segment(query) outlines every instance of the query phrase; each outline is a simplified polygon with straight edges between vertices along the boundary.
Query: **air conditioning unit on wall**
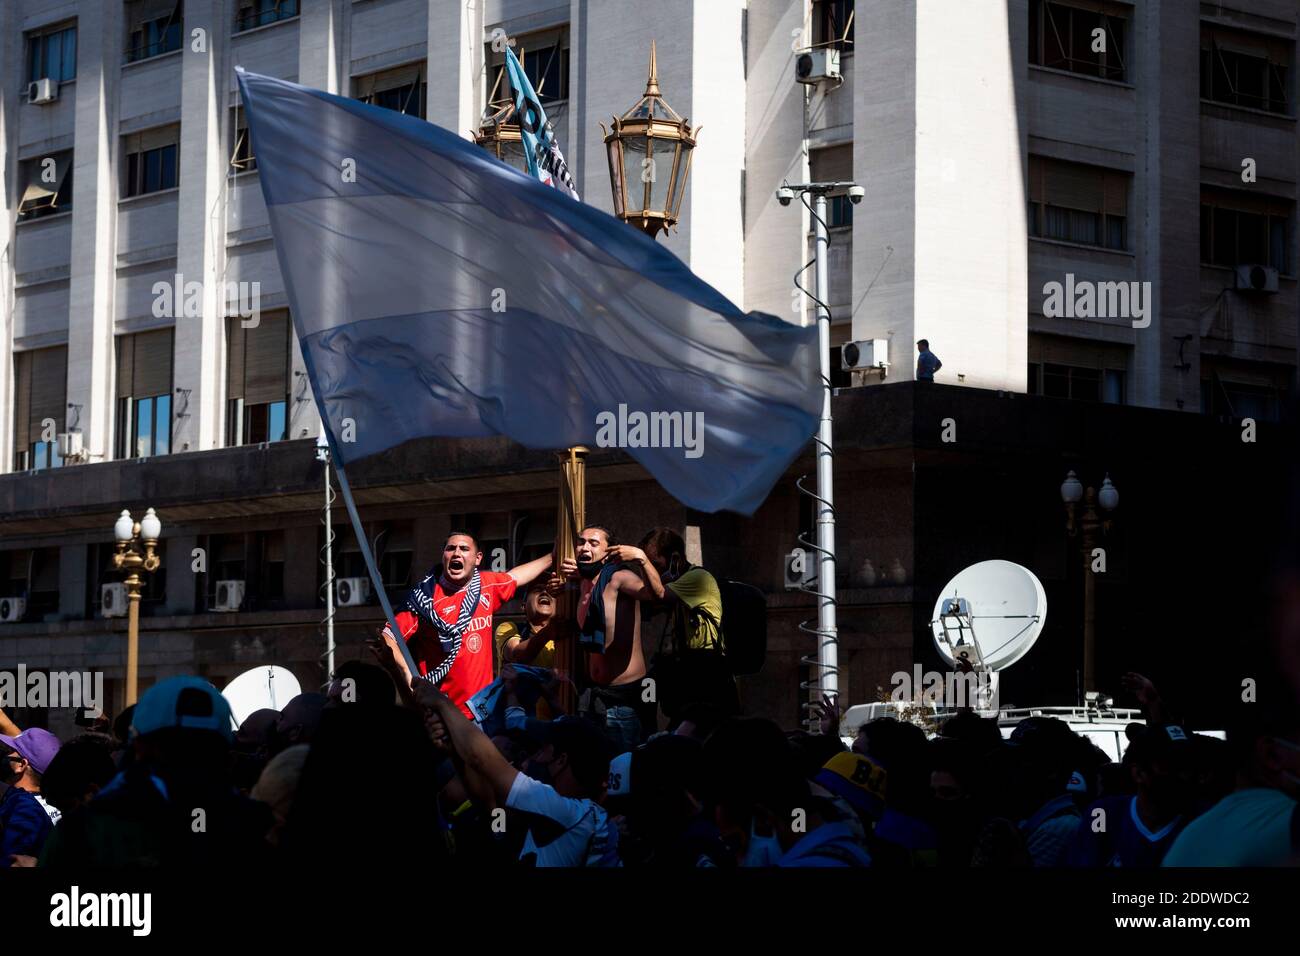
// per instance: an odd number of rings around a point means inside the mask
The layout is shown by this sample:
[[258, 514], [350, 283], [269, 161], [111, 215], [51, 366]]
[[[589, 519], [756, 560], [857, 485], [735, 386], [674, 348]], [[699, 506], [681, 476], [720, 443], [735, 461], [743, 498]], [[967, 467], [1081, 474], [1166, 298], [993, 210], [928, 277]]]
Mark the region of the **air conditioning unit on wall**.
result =
[[216, 583], [215, 601], [211, 610], [226, 613], [238, 611], [243, 601], [245, 592], [245, 582], [241, 580], [221, 580]]
[[101, 585], [101, 612], [103, 617], [112, 618], [125, 616], [127, 612], [127, 592], [124, 583], [114, 582]]

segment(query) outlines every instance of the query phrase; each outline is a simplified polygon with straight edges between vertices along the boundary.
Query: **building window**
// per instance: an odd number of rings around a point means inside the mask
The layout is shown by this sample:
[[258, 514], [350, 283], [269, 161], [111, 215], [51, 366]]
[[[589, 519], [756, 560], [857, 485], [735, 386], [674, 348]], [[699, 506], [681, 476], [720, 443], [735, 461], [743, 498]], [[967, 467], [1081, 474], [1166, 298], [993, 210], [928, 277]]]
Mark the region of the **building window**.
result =
[[854, 0], [813, 0], [813, 44], [816, 48], [828, 46], [847, 51], [851, 51], [853, 47], [854, 29]]
[[117, 392], [116, 457], [123, 460], [170, 454], [172, 419], [172, 400], [171, 396], [173, 331], [168, 329], [118, 337], [117, 345]]
[[252, 171], [257, 168], [256, 159], [252, 149], [251, 140], [247, 125], [246, 114], [242, 106], [235, 106], [230, 109], [231, 123], [231, 141], [233, 145], [230, 164], [232, 173]]
[[238, 608], [245, 609], [248, 604], [247, 577], [246, 578], [248, 540], [245, 534], [208, 535], [207, 544], [208, 568], [204, 585], [205, 609], [210, 610], [216, 606], [218, 597], [218, 583], [225, 581], [245, 581], [245, 592]]
[[1201, 39], [1201, 97], [1207, 100], [1285, 115], [1289, 114], [1290, 77], [1293, 48], [1292, 40], [1203, 25]]
[[20, 173], [23, 189], [18, 214], [18, 221], [25, 221], [72, 210], [72, 175], [73, 153], [69, 150], [25, 161], [21, 164]]
[[257, 552], [259, 560], [257, 596], [259, 607], [282, 607], [285, 599], [284, 581], [285, 561], [285, 535], [283, 530], [262, 531], [257, 534]]
[[23, 621], [38, 621], [45, 614], [56, 613], [59, 608], [60, 549], [56, 547], [19, 549], [0, 553], [0, 597], [17, 597], [26, 599], [27, 604]]
[[290, 322], [287, 312], [263, 314], [257, 326], [245, 329], [239, 316], [227, 318], [227, 447], [277, 441], [287, 438], [287, 417], [290, 369]]
[[1128, 7], [1106, 2], [1089, 2], [1063, 3], [1052, 0], [1030, 0], [1029, 13], [1030, 64], [1121, 82], [1126, 80], [1125, 46], [1128, 30]]
[[1128, 348], [1038, 333], [1032, 333], [1029, 340], [1029, 358], [1026, 393], [1032, 395], [1115, 404], [1127, 404], [1127, 368], [1129, 357]]
[[[567, 26], [554, 29], [517, 36], [514, 49], [539, 100], [544, 106], [554, 102], [567, 100], [569, 95], [569, 42]], [[514, 100], [505, 66], [505, 53], [488, 46], [487, 51], [487, 62], [493, 80], [491, 102], [507, 99]]]
[[123, 136], [124, 165], [123, 198], [127, 198], [173, 188], [178, 185], [178, 153], [180, 133], [179, 125], [172, 125]]
[[1293, 275], [1291, 243], [1291, 222], [1294, 205], [1292, 201], [1203, 187], [1201, 202], [1201, 260], [1203, 264], [1230, 267], [1242, 265], [1263, 265], [1276, 269], [1283, 275]]
[[1128, 193], [1132, 175], [1114, 170], [1031, 155], [1029, 165], [1029, 195], [1028, 216], [1031, 236], [1123, 251], [1128, 248], [1127, 221]]
[[261, 26], [298, 16], [299, 12], [298, 0], [239, 0], [236, 16], [235, 32], [238, 33]]
[[424, 119], [426, 115], [426, 94], [425, 63], [421, 62], [381, 72], [353, 78], [355, 98], [365, 103]]
[[[852, 144], [816, 149], [810, 152], [810, 175], [813, 182], [845, 182], [852, 181]], [[851, 226], [853, 205], [847, 196], [828, 196], [827, 205], [827, 228], [847, 227]]]
[[127, 0], [127, 44], [124, 61], [130, 63], [160, 55], [180, 49], [183, 35], [183, 0]]
[[53, 348], [19, 352], [14, 355], [15, 382], [14, 387], [14, 470], [42, 469], [61, 466], [57, 435], [64, 430], [66, 407], [66, 345]]
[[62, 24], [27, 34], [27, 77], [29, 83], [47, 78], [60, 83], [75, 79], [76, 71], [77, 29], [75, 24]]

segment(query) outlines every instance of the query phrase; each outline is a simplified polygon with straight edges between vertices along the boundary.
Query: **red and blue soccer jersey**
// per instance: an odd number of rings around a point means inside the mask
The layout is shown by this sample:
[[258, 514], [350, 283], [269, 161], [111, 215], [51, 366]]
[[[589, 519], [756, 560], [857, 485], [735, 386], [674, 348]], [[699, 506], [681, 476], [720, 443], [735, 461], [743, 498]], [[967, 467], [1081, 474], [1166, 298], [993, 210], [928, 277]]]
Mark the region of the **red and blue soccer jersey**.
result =
[[[474, 718], [466, 702], [493, 680], [493, 652], [492, 634], [494, 612], [514, 596], [517, 584], [508, 573], [480, 571], [480, 593], [479, 604], [463, 634], [460, 651], [439, 688], [469, 719]], [[434, 626], [411, 609], [396, 613], [396, 621], [422, 676], [432, 673], [449, 653]], [[445, 623], [454, 624], [459, 617], [466, 588], [447, 594], [440, 581], [435, 585], [432, 597], [432, 609]]]

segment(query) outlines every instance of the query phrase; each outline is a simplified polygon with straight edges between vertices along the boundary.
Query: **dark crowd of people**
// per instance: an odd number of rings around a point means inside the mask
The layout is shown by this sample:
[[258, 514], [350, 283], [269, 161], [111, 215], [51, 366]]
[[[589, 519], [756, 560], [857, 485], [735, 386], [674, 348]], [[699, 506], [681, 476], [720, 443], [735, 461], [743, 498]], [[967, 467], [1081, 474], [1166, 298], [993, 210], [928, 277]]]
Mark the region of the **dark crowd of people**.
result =
[[[1129, 726], [1123, 759], [1115, 763], [1060, 718], [1026, 717], [1005, 740], [996, 719], [961, 710], [930, 732], [910, 722], [884, 717], [859, 726], [851, 743], [841, 735], [839, 703], [827, 697], [816, 711], [820, 731], [784, 729], [763, 716], [745, 716], [727, 660], [745, 636], [728, 625], [728, 588], [689, 560], [680, 534], [656, 527], [635, 546], [617, 544], [608, 530], [594, 525], [581, 531], [575, 558], [553, 574], [551, 555], [501, 573], [481, 570], [482, 555], [471, 533], [449, 535], [440, 566], [415, 587], [395, 621], [370, 642], [376, 661], [349, 660], [335, 671], [323, 693], [303, 693], [279, 710], [259, 710], [235, 725], [227, 700], [208, 681], [190, 675], [162, 680], [113, 721], [64, 743], [40, 728], [19, 729], [0, 713], [0, 866], [63, 868], [216, 865], [309, 867], [363, 859], [368, 867], [430, 861], [465, 867], [1110, 867], [1295, 865], [1300, 859], [1300, 715], [1267, 699], [1240, 704], [1224, 740], [1186, 730], [1146, 677], [1129, 673], [1124, 681], [1146, 718]], [[494, 622], [493, 614], [517, 593], [524, 593], [524, 623]]]

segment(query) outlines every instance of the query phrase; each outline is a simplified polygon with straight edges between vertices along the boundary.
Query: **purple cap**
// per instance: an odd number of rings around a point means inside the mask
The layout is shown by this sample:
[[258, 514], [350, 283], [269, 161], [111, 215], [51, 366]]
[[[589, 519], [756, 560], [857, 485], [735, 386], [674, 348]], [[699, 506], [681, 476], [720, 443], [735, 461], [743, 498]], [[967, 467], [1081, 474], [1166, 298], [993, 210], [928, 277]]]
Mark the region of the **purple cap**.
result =
[[43, 774], [61, 746], [59, 739], [47, 730], [36, 728], [31, 728], [14, 737], [0, 735], [0, 742], [26, 759], [36, 772]]

